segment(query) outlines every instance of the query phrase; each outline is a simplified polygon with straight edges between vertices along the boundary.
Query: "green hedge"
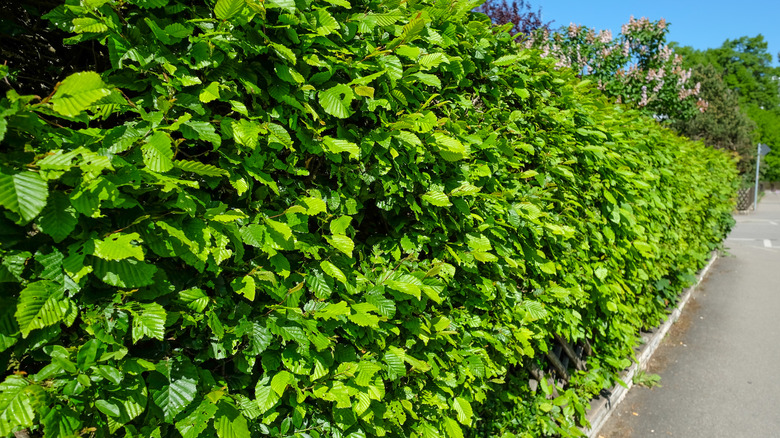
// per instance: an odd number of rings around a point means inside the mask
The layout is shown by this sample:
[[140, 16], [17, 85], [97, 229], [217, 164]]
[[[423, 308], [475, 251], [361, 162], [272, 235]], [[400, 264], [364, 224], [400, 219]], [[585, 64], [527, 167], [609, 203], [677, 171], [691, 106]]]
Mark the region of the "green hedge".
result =
[[[453, 1], [227, 0], [191, 2], [171, 0], [69, 0], [46, 17], [72, 35], [68, 44], [94, 45], [96, 55], [110, 58], [109, 71], [74, 73], [43, 99], [10, 92], [0, 102], [0, 243], [0, 361], [7, 371], [0, 387], [0, 436], [26, 428], [41, 436], [213, 437], [394, 437], [531, 436], [576, 434], [590, 395], [613, 383], [615, 373], [627, 364], [640, 328], [654, 325], [729, 229], [736, 172], [732, 158], [670, 133], [653, 120], [608, 104], [593, 87], [529, 51], [520, 51], [504, 28], [493, 28], [485, 16], [468, 12], [477, 4]], [[596, 353], [556, 399], [546, 383], [535, 393], [528, 386], [529, 370], [542, 360], [555, 334], [573, 342], [589, 339]]]

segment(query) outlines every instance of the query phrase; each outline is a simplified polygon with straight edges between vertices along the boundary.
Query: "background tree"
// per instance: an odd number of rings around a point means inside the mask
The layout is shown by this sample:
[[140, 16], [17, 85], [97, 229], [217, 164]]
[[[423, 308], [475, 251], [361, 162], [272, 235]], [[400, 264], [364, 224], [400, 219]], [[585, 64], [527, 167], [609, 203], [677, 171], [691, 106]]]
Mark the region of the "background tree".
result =
[[762, 178], [769, 181], [780, 181], [780, 87], [780, 68], [771, 66], [771, 56], [768, 52], [768, 45], [761, 34], [754, 37], [744, 36], [734, 40], [726, 40], [721, 47], [702, 51], [687, 47], [678, 47], [674, 45], [676, 51], [682, 54], [686, 67], [694, 67], [698, 65], [712, 65], [715, 70], [721, 74], [727, 87], [737, 94], [740, 106], [755, 124], [751, 147], [743, 154], [743, 160], [750, 160], [750, 165], [740, 167], [754, 169], [755, 151], [756, 143], [764, 143], [772, 147], [773, 151], [766, 158], [767, 167]]
[[695, 115], [690, 119], [673, 121], [672, 126], [680, 133], [694, 140], [701, 140], [709, 146], [734, 152], [740, 156], [739, 167], [741, 173], [750, 174], [755, 168], [752, 163], [754, 158], [753, 133], [756, 128], [756, 124], [740, 106], [738, 94], [729, 88], [724, 81], [720, 72], [712, 64], [700, 65], [693, 68], [692, 80], [701, 84], [700, 98], [708, 102], [707, 111]]
[[690, 80], [692, 71], [683, 67], [683, 58], [665, 43], [668, 27], [664, 19], [653, 21], [646, 18], [635, 19], [631, 17], [629, 23], [623, 25], [620, 34], [614, 39], [611, 30], [598, 30], [573, 24], [551, 33], [544, 29], [538, 30], [526, 42], [526, 47], [540, 49], [543, 55], [556, 58], [558, 67], [571, 68], [583, 75], [592, 78], [603, 92], [620, 103], [632, 105], [661, 120], [677, 119], [685, 120], [706, 109], [706, 102], [699, 98], [700, 85]]
[[503, 25], [509, 23], [515, 24], [510, 30], [511, 35], [523, 34], [527, 36], [538, 29], [545, 29], [549, 30], [550, 22], [545, 23], [540, 16], [542, 12], [541, 8], [534, 12], [530, 4], [522, 0], [518, 1], [514, 0], [510, 3], [505, 0], [500, 2], [493, 0], [489, 0], [474, 10], [483, 13], [490, 17], [494, 25]]

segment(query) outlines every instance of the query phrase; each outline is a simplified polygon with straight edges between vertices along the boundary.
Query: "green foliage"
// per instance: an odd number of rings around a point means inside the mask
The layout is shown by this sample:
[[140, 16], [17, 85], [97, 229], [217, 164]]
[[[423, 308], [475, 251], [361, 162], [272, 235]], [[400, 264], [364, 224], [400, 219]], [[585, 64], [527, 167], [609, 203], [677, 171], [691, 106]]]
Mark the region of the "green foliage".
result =
[[[68, 42], [104, 45], [112, 68], [70, 76], [45, 100], [10, 92], [0, 102], [2, 132], [0, 281], [5, 284], [0, 311], [0, 359], [7, 370], [0, 386], [0, 436], [26, 428], [43, 436], [208, 437], [429, 437], [578, 435], [587, 401], [625, 366], [640, 328], [653, 324], [729, 229], [736, 169], [726, 154], [673, 135], [645, 116], [609, 105], [595, 89], [529, 51], [520, 51], [509, 34], [471, 11], [473, 3], [221, 0], [195, 4], [175, 0], [69, 1], [47, 16], [72, 36]], [[536, 393], [528, 388], [529, 369], [542, 358], [554, 333], [574, 342], [588, 338], [597, 353], [566, 389], [542, 383]]]

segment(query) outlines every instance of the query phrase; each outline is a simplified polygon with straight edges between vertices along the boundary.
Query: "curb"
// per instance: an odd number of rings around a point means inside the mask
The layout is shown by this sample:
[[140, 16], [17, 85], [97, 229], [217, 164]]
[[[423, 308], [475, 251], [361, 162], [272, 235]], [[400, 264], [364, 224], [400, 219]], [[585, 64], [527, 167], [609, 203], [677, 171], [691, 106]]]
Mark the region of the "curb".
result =
[[681, 296], [677, 306], [663, 323], [651, 333], [642, 334], [644, 342], [638, 349], [636, 353], [636, 362], [621, 373], [620, 378], [627, 386], [616, 385], [612, 388], [609, 397], [602, 396], [591, 401], [586, 417], [591, 427], [582, 431], [590, 438], [597, 438], [600, 431], [606, 423], [616, 408], [625, 397], [633, 385], [633, 377], [638, 371], [646, 369], [650, 359], [672, 326], [679, 318], [685, 306], [694, 292], [718, 258], [718, 252], [713, 252], [707, 264], [698, 274], [696, 283], [685, 290]]

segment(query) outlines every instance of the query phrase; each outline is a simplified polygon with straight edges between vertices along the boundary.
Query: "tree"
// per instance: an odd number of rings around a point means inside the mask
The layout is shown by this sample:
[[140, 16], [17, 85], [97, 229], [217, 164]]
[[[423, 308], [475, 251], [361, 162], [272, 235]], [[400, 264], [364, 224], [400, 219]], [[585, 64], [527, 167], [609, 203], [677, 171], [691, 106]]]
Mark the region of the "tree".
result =
[[678, 132], [694, 140], [701, 140], [706, 144], [715, 148], [728, 150], [736, 153], [740, 156], [739, 167], [741, 173], [748, 174], [756, 168], [752, 165], [754, 156], [753, 143], [753, 132], [756, 128], [756, 124], [740, 106], [738, 94], [729, 88], [723, 80], [721, 73], [711, 64], [704, 65], [700, 64], [693, 68], [692, 79], [701, 85], [700, 97], [707, 102], [707, 110], [686, 120], [676, 120], [671, 124]]
[[534, 12], [529, 4], [522, 0], [513, 0], [511, 4], [504, 0], [499, 3], [494, 0], [489, 0], [474, 10], [483, 13], [490, 17], [494, 25], [503, 25], [509, 23], [515, 24], [509, 31], [513, 35], [521, 34], [526, 36], [539, 29], [545, 29], [549, 30], [550, 22], [545, 23], [541, 17], [541, 8]]
[[571, 68], [595, 81], [603, 92], [618, 102], [636, 107], [660, 120], [678, 119], [685, 120], [706, 109], [706, 102], [699, 98], [700, 85], [691, 81], [691, 70], [683, 67], [682, 57], [665, 44], [668, 25], [664, 19], [653, 21], [646, 18], [635, 19], [631, 17], [629, 23], [623, 25], [620, 35], [614, 39], [610, 30], [597, 31], [591, 28], [573, 24], [551, 33], [544, 29], [538, 30], [525, 43], [527, 47], [541, 50], [543, 55], [556, 58], [558, 67]]
[[702, 51], [687, 47], [675, 47], [676, 51], [684, 54], [684, 65], [689, 68], [699, 65], [712, 65], [715, 70], [722, 75], [724, 84], [738, 96], [740, 106], [753, 122], [755, 126], [752, 136], [752, 142], [750, 148], [740, 154], [745, 164], [740, 165], [741, 170], [754, 169], [756, 143], [765, 143], [774, 149], [766, 159], [767, 164], [764, 179], [772, 181], [780, 180], [780, 160], [776, 156], [780, 150], [780, 90], [779, 86], [780, 68], [771, 66], [771, 56], [767, 51], [768, 45], [761, 34], [754, 37], [744, 36], [734, 40], [726, 40], [721, 47]]

